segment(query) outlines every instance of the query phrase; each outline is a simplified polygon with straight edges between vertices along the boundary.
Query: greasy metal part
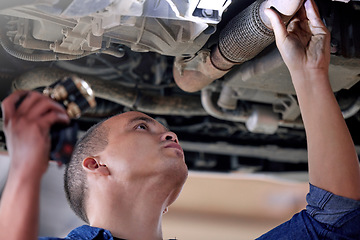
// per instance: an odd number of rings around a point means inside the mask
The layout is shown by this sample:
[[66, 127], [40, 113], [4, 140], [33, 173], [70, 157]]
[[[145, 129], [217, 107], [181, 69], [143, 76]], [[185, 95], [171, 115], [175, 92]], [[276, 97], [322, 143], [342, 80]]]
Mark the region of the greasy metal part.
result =
[[[279, 52], [275, 46], [271, 46], [255, 58], [238, 66], [235, 66], [229, 73], [224, 76], [223, 84], [235, 89], [243, 88], [250, 89], [256, 89], [262, 91], [266, 91], [275, 93], [288, 95], [289, 94], [296, 95], [295, 90], [291, 80], [290, 74], [286, 66], [283, 61]], [[342, 89], [349, 89], [359, 81], [360, 81], [359, 69], [360, 63], [360, 59], [349, 59], [339, 56], [332, 55], [329, 68], [329, 76], [331, 85], [334, 92], [336, 92]]]
[[[83, 1], [79, 0], [63, 1], [62, 3], [51, 0], [44, 0], [39, 2], [24, 6], [15, 6], [11, 8], [0, 10], [0, 15], [5, 15], [20, 19], [28, 20], [30, 28], [22, 37], [27, 40], [22, 44], [24, 48], [32, 49], [38, 45], [44, 50], [51, 51], [61, 54], [80, 55], [86, 52], [102, 51], [109, 46], [109, 43], [126, 45], [134, 51], [143, 52], [151, 51], [170, 56], [180, 56], [186, 54], [194, 54], [202, 48], [210, 37], [216, 30], [216, 26], [221, 20], [222, 14], [230, 4], [231, 0], [214, 1], [210, 0], [201, 0], [200, 6], [198, 1], [168, 0], [164, 1], [152, 0], [141, 1], [135, 0], [88, 1], [85, 5]], [[203, 9], [207, 14], [201, 14]]]
[[293, 121], [297, 119], [300, 115], [300, 109], [297, 101], [292, 94], [280, 94], [273, 92], [257, 90], [258, 89], [240, 88], [234, 88], [227, 84], [223, 84], [219, 99], [217, 103], [220, 107], [230, 110], [236, 110], [238, 100], [257, 103], [266, 104], [273, 104], [273, 111], [276, 113], [280, 113], [283, 120]]
[[0, 10], [5, 9], [21, 5], [25, 5], [30, 4], [35, 2], [35, 0], [17, 0], [15, 1], [0, 1]]
[[223, 71], [229, 71], [236, 63], [233, 62], [226, 59], [222, 54], [219, 49], [219, 47], [218, 45], [212, 50], [210, 59], [215, 68], [216, 68]]
[[230, 88], [237, 93], [234, 95], [234, 99], [236, 97], [238, 100], [254, 102], [265, 104], [273, 104], [273, 105], [279, 102], [279, 95], [275, 93], [272, 92], [262, 91], [256, 89], [236, 88], [232, 88], [231, 86], [223, 84], [223, 88], [222, 92], [225, 88]]
[[[80, 23], [74, 27], [70, 35], [69, 28], [62, 29], [66, 37], [60, 45], [56, 40], [54, 44], [47, 40], [36, 40], [30, 32], [30, 20], [26, 19], [19, 19], [17, 20], [12, 20], [7, 23], [8, 27], [17, 27], [17, 31], [8, 31], [5, 29], [6, 23], [0, 28], [0, 45], [12, 56], [28, 61], [47, 61], [74, 60], [96, 53], [101, 53], [111, 55], [120, 58], [124, 56], [124, 53], [111, 48], [101, 49], [101, 38], [96, 37], [89, 33], [87, 39], [84, 43], [82, 34], [78, 34], [72, 33], [78, 28], [80, 32], [84, 26], [78, 27]], [[31, 53], [33, 50], [43, 50], [43, 53]], [[77, 51], [75, 42], [79, 45], [81, 42], [81, 50], [79, 46]], [[19, 45], [23, 48], [16, 48], [15, 45]], [[49, 35], [55, 34], [50, 31]], [[45, 29], [48, 29], [44, 26], [50, 26], [46, 25], [43, 25]], [[13, 39], [13, 43], [9, 38], [9, 37]], [[50, 49], [54, 52], [49, 52]], [[36, 26], [38, 25], [34, 24], [32, 25]], [[43, 35], [39, 36], [43, 38]]]
[[360, 111], [360, 95], [356, 100], [348, 109], [342, 110], [342, 114], [345, 119], [347, 119], [353, 116]]
[[277, 113], [281, 113], [282, 117], [283, 120], [292, 121], [296, 120], [301, 114], [300, 108], [296, 99], [291, 95], [290, 94], [286, 95], [280, 95], [278, 94], [277, 102], [273, 105], [273, 111]]
[[21, 51], [15, 48], [13, 43], [9, 40], [6, 34], [6, 30], [4, 28], [4, 24], [0, 29], [0, 44], [6, 52], [15, 57], [23, 60], [30, 61], [48, 61], [69, 60], [73, 60], [81, 58], [89, 55], [93, 53], [94, 52], [86, 52], [80, 55], [72, 55], [53, 53], [30, 53], [23, 51]]
[[264, 14], [264, 9], [273, 7], [281, 14], [282, 18], [285, 22], [288, 22], [294, 14], [295, 13], [299, 10], [302, 5], [304, 1], [305, 0], [267, 0], [260, 6], [260, 10], [259, 14], [262, 21], [267, 27], [271, 28], [271, 24], [270, 21], [265, 13]]
[[97, 11], [101, 11], [104, 9], [113, 2], [115, 1], [111, 0], [100, 0], [102, 1], [94, 0], [88, 0], [85, 2], [82, 0], [74, 0], [62, 11], [61, 15], [63, 16], [70, 17], [79, 17], [88, 15], [96, 12]]
[[112, 49], [110, 48], [102, 50], [101, 49], [99, 53], [101, 53], [113, 56], [119, 58], [120, 58], [124, 57], [125, 53], [124, 51]]
[[274, 113], [272, 107], [268, 106], [264, 108], [262, 105], [256, 104], [252, 104], [252, 110], [248, 111], [244, 109], [240, 110], [228, 111], [224, 111], [220, 109], [214, 104], [213, 99], [213, 95], [214, 89], [210, 86], [201, 89], [201, 102], [206, 112], [210, 115], [216, 118], [229, 121], [237, 122], [241, 122], [245, 123], [248, 122], [250, 117], [253, 119], [248, 123], [249, 127], [248, 130], [253, 131], [258, 133], [260, 132], [266, 134], [273, 134], [275, 130], [275, 125], [283, 127], [295, 128], [299, 129], [303, 129], [303, 124], [301, 119], [296, 119], [291, 121], [287, 120], [280, 120], [278, 115]]
[[[151, 114], [166, 115], [197, 116], [204, 116], [208, 115], [202, 107], [200, 100], [197, 96], [173, 96], [169, 97], [156, 95], [157, 94], [137, 90], [133, 88], [129, 88], [115, 82], [104, 81], [97, 78], [86, 76], [79, 76], [91, 85], [96, 97], [108, 100], [129, 108]], [[41, 68], [39, 69], [35, 69], [22, 75], [14, 81], [13, 86], [14, 89], [35, 89], [40, 87], [47, 86], [61, 78], [72, 75], [72, 73], [55, 69], [48, 69]]]
[[242, 63], [249, 60], [254, 57], [275, 40], [274, 35], [272, 30], [264, 24], [261, 18], [262, 14], [260, 14], [260, 5], [267, 2], [260, 1], [256, 1], [230, 21], [222, 31], [220, 34], [218, 47], [220, 52], [225, 59], [234, 63]]
[[219, 98], [217, 102], [217, 105], [225, 109], [231, 110], [235, 110], [237, 107], [237, 100], [238, 102], [237, 92], [235, 91], [231, 88], [225, 85], [226, 86], [223, 86], [222, 90], [221, 90]]
[[258, 133], [273, 134], [277, 132], [279, 120], [279, 115], [273, 112], [272, 108], [270, 107], [259, 105], [255, 105], [254, 103], [251, 115], [249, 117], [246, 122], [246, 126], [249, 131], [254, 133]]
[[231, 20], [221, 32], [220, 34], [218, 47], [221, 54], [229, 61], [236, 63], [242, 63], [253, 58], [274, 41], [274, 34], [271, 27], [271, 23], [265, 13], [265, 9], [272, 7], [276, 9], [281, 14], [283, 22], [287, 23], [290, 19], [300, 8], [302, 6], [303, 0], [258, 0], [251, 5]]
[[[271, 6], [284, 12], [283, 18], [286, 22], [290, 19], [288, 15], [293, 16], [302, 4], [303, 0], [293, 0], [286, 4], [280, 0], [258, 0], [240, 13], [227, 24], [225, 28], [221, 31], [218, 44], [211, 53], [210, 60], [206, 60], [206, 68], [210, 73], [207, 73], [199, 62], [201, 63], [197, 57], [189, 60], [181, 59], [176, 60], [174, 66], [174, 77], [177, 84], [182, 90], [192, 92], [198, 91], [209, 84], [213, 81], [223, 76], [236, 64], [240, 64], [253, 58], [262, 51], [274, 41], [274, 36], [273, 31], [269, 28], [267, 18], [263, 12], [265, 8]], [[214, 71], [217, 74], [212, 74]], [[264, 22], [267, 22], [267, 26]]]
[[79, 19], [75, 27], [71, 28], [62, 28], [61, 32], [63, 36], [62, 37], [62, 41], [56, 41], [50, 44], [50, 49], [55, 52], [73, 55], [79, 55], [86, 50], [91, 52], [99, 50], [102, 48], [102, 42], [103, 38], [102, 35], [98, 36], [92, 33], [92, 23], [90, 17], [84, 17]]
[[230, 114], [222, 111], [216, 106], [215, 105], [212, 100], [212, 94], [213, 90], [211, 88], [207, 87], [201, 90], [201, 101], [202, 105], [207, 113], [212, 116], [216, 118], [229, 121], [240, 122], [246, 122], [248, 118], [248, 114], [244, 111], [238, 111], [238, 113], [234, 114]]
[[279, 122], [279, 126], [283, 127], [299, 129], [304, 129], [304, 125], [301, 118], [299, 120], [299, 118], [293, 121], [283, 120], [281, 120]]
[[237, 107], [238, 100], [246, 101], [265, 104], [273, 104], [273, 111], [282, 115], [283, 120], [293, 121], [297, 119], [300, 115], [300, 109], [296, 99], [290, 94], [280, 94], [272, 92], [267, 91], [263, 91], [255, 89], [241, 88], [234, 88], [227, 84], [222, 84], [222, 88], [220, 94], [220, 96], [217, 102], [217, 105], [225, 109], [231, 110], [235, 110]]
[[181, 141], [181, 145], [184, 151], [195, 152], [199, 152], [211, 154], [218, 154], [227, 156], [232, 155], [242, 157], [246, 157], [266, 159], [279, 162], [289, 162], [296, 163], [307, 162], [307, 153], [306, 149], [292, 148], [283, 148], [275, 145], [255, 146], [233, 145], [226, 143], [213, 143], [195, 142]]
[[185, 58], [176, 58], [174, 63], [173, 72], [174, 79], [177, 85], [183, 90], [189, 92], [195, 92], [201, 90], [205, 86], [211, 83], [213, 80], [221, 77], [229, 71], [221, 71], [213, 65], [210, 59], [210, 51], [204, 50], [200, 50], [194, 58], [189, 59]]

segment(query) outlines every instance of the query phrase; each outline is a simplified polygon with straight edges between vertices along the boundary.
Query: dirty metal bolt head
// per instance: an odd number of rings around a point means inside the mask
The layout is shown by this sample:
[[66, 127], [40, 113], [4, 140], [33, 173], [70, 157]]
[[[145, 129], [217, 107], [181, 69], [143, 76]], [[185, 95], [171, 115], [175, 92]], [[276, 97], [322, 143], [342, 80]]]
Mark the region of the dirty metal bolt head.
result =
[[213, 15], [213, 13], [214, 11], [210, 9], [203, 9], [202, 12], [203, 17], [212, 17]]

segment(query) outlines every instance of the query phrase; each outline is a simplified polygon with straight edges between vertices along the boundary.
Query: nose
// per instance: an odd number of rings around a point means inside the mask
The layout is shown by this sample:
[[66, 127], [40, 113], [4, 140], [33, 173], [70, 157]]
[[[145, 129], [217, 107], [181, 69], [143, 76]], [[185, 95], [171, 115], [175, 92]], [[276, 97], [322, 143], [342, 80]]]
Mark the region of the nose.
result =
[[174, 132], [167, 132], [165, 133], [161, 136], [161, 140], [164, 141], [172, 141], [176, 143], [179, 143], [177, 136]]

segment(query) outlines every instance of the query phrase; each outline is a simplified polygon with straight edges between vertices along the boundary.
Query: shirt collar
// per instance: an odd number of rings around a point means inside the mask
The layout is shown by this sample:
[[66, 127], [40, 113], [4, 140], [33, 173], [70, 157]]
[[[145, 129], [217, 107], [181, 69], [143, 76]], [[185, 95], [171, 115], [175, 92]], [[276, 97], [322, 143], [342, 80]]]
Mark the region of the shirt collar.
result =
[[84, 225], [82, 226], [77, 228], [73, 230], [69, 233], [67, 237], [71, 239], [91, 240], [95, 239], [111, 240], [115, 240], [110, 232], [110, 231], [101, 228], [93, 227], [88, 225]]

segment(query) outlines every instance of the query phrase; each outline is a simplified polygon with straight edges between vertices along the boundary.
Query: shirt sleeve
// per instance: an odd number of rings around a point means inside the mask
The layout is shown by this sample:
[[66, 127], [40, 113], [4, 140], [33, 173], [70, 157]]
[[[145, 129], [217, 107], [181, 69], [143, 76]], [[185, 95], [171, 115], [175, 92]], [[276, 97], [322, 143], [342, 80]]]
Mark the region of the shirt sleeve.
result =
[[345, 197], [339, 196], [310, 184], [310, 189], [307, 195], [306, 199], [308, 204], [306, 208], [307, 213], [316, 220], [321, 223], [329, 225], [336, 227], [340, 227], [345, 222], [340, 220], [351, 212], [355, 210], [360, 208], [360, 201], [353, 200]]
[[348, 239], [360, 239], [360, 201], [358, 201], [336, 195], [327, 191], [310, 184], [310, 188], [306, 198], [308, 203], [306, 209], [296, 214], [288, 221], [282, 224], [263, 235], [257, 239], [265, 240], [302, 240], [307, 239], [316, 240], [329, 239], [333, 240]]

